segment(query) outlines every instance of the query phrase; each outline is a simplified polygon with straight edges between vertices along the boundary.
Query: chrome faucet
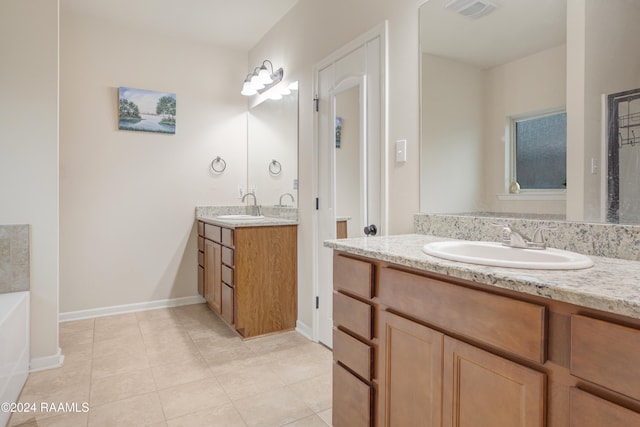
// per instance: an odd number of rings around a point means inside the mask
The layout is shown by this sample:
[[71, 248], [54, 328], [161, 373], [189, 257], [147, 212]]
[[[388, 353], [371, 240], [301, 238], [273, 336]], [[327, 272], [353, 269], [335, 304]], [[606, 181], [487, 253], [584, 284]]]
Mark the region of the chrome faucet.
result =
[[533, 238], [530, 240], [517, 231], [513, 229], [507, 224], [492, 224], [502, 228], [502, 245], [514, 248], [533, 249], [539, 249], [541, 250], [546, 249], [547, 246], [542, 234], [543, 230], [552, 230], [556, 229], [555, 227], [539, 226], [534, 232]]
[[254, 209], [254, 214], [257, 215], [261, 215], [260, 208], [257, 204], [257, 199], [255, 195], [255, 192], [248, 192], [242, 197], [241, 202], [245, 202], [245, 199], [249, 196], [253, 196], [254, 204], [253, 203]]
[[279, 203], [278, 205], [279, 207], [283, 207], [286, 205], [283, 205], [282, 201], [283, 197], [288, 196], [291, 198], [292, 203], [295, 202], [294, 196], [290, 193], [285, 193], [281, 195], [279, 199]]

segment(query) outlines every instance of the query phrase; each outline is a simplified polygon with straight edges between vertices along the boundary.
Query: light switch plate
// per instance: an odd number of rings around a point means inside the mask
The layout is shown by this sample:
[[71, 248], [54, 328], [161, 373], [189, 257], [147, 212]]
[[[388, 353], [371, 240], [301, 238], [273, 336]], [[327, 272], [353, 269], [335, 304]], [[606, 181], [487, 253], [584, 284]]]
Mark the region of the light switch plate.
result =
[[397, 140], [395, 149], [396, 153], [396, 162], [406, 162], [407, 160], [407, 140]]

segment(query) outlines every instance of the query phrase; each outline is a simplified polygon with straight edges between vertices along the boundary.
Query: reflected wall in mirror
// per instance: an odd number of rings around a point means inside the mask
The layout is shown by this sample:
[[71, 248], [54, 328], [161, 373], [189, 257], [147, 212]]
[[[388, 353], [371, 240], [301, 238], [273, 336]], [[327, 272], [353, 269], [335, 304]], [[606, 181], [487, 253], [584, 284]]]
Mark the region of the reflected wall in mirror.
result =
[[[574, 221], [640, 223], [640, 204], [620, 193], [619, 208], [623, 215], [611, 211], [612, 192], [617, 191], [606, 178], [610, 175], [611, 160], [608, 155], [607, 96], [640, 87], [640, 56], [636, 55], [640, 38], [640, 2], [629, 0], [540, 0], [501, 0], [496, 11], [477, 19], [469, 19], [446, 9], [447, 0], [428, 0], [420, 7], [421, 91], [421, 213], [515, 213], [521, 216], [550, 216]], [[511, 119], [530, 114], [544, 114], [566, 108], [566, 197], [559, 191], [525, 191], [515, 194], [509, 192], [513, 178]], [[640, 165], [632, 165], [625, 178], [620, 174], [619, 188], [636, 187]], [[621, 149], [620, 165], [628, 167]]]
[[[474, 212], [542, 214], [565, 218], [565, 190], [531, 189], [518, 192], [512, 183], [517, 180], [515, 131], [516, 120], [543, 116], [565, 109], [566, 77], [565, 57], [566, 7], [563, 1], [545, 1], [513, 0], [503, 1], [494, 12], [478, 19], [471, 19], [446, 8], [448, 0], [430, 0], [420, 7], [422, 112], [421, 145], [421, 213], [463, 213]], [[548, 153], [539, 150], [538, 156], [543, 157]]]
[[361, 202], [360, 196], [362, 195], [361, 188], [363, 188], [362, 153], [360, 86], [358, 85], [335, 94], [336, 129], [340, 123], [340, 134], [336, 133], [336, 149], [335, 153], [336, 175], [336, 218], [337, 222], [346, 221], [347, 228], [345, 237], [354, 237], [362, 235], [361, 230], [365, 227], [363, 221], [365, 204]]
[[298, 97], [297, 84], [290, 86], [290, 94], [283, 95], [281, 99], [267, 99], [250, 109], [248, 115], [248, 191], [255, 190], [258, 205], [298, 207], [298, 199], [297, 183], [298, 175]]

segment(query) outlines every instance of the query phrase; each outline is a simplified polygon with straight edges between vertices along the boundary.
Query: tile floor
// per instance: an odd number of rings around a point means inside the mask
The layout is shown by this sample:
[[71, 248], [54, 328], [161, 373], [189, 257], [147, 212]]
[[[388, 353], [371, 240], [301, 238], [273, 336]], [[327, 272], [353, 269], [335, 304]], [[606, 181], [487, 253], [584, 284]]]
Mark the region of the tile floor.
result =
[[[20, 402], [35, 403], [38, 410], [44, 401], [49, 404], [76, 404], [79, 411], [66, 413], [45, 410], [34, 413], [14, 413], [8, 426], [155, 426], [195, 426], [248, 427], [257, 426], [326, 427], [331, 422], [331, 352], [319, 344], [311, 342], [294, 331], [243, 341], [235, 334], [203, 304], [193, 305], [62, 323], [60, 327], [60, 341], [65, 359], [64, 367], [30, 374], [20, 397]], [[83, 413], [82, 404], [86, 402], [89, 409]]]

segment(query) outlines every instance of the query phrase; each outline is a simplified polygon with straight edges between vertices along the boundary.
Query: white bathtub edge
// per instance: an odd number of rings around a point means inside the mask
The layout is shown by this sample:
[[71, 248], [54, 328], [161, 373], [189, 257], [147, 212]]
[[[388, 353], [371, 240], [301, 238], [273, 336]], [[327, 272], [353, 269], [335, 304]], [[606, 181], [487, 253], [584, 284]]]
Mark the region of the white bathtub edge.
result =
[[184, 297], [179, 298], [151, 301], [142, 303], [138, 303], [114, 306], [83, 310], [59, 313], [59, 322], [63, 322], [93, 318], [140, 311], [145, 311], [163, 308], [175, 307], [185, 305], [197, 304], [206, 302], [200, 295], [196, 296]]

